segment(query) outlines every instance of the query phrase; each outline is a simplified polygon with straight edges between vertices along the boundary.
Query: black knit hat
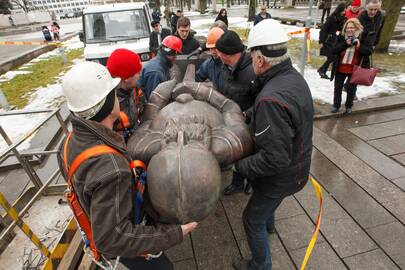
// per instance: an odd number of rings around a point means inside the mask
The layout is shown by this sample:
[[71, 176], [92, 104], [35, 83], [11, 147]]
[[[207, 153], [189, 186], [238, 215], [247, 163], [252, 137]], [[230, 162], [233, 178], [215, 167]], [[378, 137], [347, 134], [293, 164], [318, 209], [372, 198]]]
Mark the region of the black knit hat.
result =
[[90, 119], [95, 121], [100, 122], [106, 118], [112, 111], [114, 107], [115, 101], [115, 89], [113, 89], [107, 96], [103, 105], [97, 114], [91, 118]]
[[228, 30], [217, 40], [216, 45], [216, 49], [225, 54], [230, 55], [236, 54], [244, 51], [244, 46], [240, 38], [237, 33], [231, 30]]

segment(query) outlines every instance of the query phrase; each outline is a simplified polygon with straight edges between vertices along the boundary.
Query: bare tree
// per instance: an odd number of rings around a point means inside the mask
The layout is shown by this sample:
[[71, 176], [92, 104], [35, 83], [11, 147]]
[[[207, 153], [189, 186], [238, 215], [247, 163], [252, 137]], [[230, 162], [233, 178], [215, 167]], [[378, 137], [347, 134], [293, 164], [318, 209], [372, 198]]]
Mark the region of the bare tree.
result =
[[256, 1], [254, 0], [249, 0], [248, 13], [248, 21], [254, 21], [256, 8]]
[[26, 13], [32, 9], [32, 5], [31, 7], [29, 0], [10, 0], [10, 2], [15, 4], [20, 7], [20, 8], [24, 10], [25, 14]]
[[382, 0], [382, 8], [386, 11], [385, 20], [383, 27], [381, 30], [380, 39], [377, 45], [376, 50], [382, 52], [387, 52], [390, 42], [392, 36], [400, 14], [401, 8], [405, 4], [405, 0]]
[[200, 12], [202, 13], [200, 14], [204, 14], [206, 9], [207, 9], [207, 0], [200, 0], [199, 3], [199, 7], [198, 7]]

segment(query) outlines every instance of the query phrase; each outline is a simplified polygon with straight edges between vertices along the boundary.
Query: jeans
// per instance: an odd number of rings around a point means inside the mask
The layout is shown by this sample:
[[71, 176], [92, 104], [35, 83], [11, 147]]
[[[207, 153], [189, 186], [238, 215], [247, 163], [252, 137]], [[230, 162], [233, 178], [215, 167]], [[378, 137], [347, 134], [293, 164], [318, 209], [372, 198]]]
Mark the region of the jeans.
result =
[[[339, 108], [340, 108], [342, 99], [342, 91], [344, 84], [347, 92], [347, 96], [345, 104], [346, 108], [351, 108], [353, 105], [354, 98], [356, 94], [357, 86], [349, 83], [351, 76], [351, 74], [345, 74], [338, 72], [337, 71], [335, 75], [334, 92], [334, 107]], [[346, 85], [345, 82], [345, 81], [347, 77], [347, 80]]]
[[149, 261], [141, 257], [131, 258], [121, 258], [120, 261], [124, 266], [131, 270], [174, 270], [174, 267], [172, 263], [164, 253], [158, 258], [149, 260]]
[[252, 259], [249, 263], [250, 268], [253, 270], [272, 270], [272, 264], [270, 248], [268, 241], [268, 234], [266, 228], [270, 228], [274, 227], [274, 215], [275, 211], [284, 198], [270, 198], [263, 195], [254, 190], [252, 195], [243, 213], [243, 222], [248, 244], [252, 254]]

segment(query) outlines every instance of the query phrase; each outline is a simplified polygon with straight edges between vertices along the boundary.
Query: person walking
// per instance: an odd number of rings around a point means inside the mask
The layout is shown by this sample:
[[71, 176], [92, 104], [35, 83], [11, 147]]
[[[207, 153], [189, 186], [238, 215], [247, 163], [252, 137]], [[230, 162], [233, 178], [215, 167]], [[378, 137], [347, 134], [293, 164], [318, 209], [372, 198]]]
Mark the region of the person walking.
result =
[[[243, 212], [243, 224], [252, 258], [250, 260], [244, 259], [235, 259], [233, 263], [234, 269], [241, 270], [272, 270], [272, 261], [267, 233], [275, 229], [274, 218], [274, 213], [283, 200], [301, 190], [307, 184], [311, 162], [312, 147], [313, 117], [314, 112], [311, 92], [305, 80], [293, 66], [287, 48], [288, 36], [281, 24], [274, 20], [264, 20], [253, 27], [248, 36], [248, 47], [251, 55], [253, 68], [260, 86], [260, 91], [255, 100], [251, 130], [254, 135], [255, 145], [254, 153], [236, 162], [235, 170], [251, 182], [253, 192]], [[267, 34], [271, 28], [272, 34]]]
[[60, 27], [57, 22], [53, 22], [51, 26], [51, 32], [53, 33], [53, 37], [55, 41], [60, 41]]
[[[321, 22], [322, 23], [324, 22], [324, 18], [326, 18], [329, 17], [331, 9], [332, 4], [332, 0], [322, 0], [322, 2], [320, 4], [319, 9], [322, 9], [322, 13]], [[326, 17], [325, 16], [326, 13]]]
[[45, 41], [50, 42], [48, 41], [52, 41], [52, 37], [50, 32], [47, 26], [43, 25], [45, 26], [42, 26], [42, 31]]
[[182, 41], [178, 37], [174, 36], [167, 36], [162, 42], [162, 46], [159, 48], [157, 56], [148, 62], [143, 69], [140, 77], [137, 84], [141, 89], [147, 101], [151, 94], [160, 83], [170, 80], [170, 69], [173, 65], [174, 61], [176, 60], [177, 54], [181, 53], [182, 49]]
[[347, 93], [345, 105], [346, 109], [345, 113], [350, 114], [352, 110], [354, 98], [356, 94], [357, 85], [351, 84], [350, 80], [353, 70], [354, 65], [359, 65], [366, 68], [369, 68], [368, 64], [364, 60], [370, 56], [372, 52], [372, 42], [367, 36], [366, 32], [363, 31], [363, 27], [357, 18], [352, 18], [345, 23], [341, 33], [337, 38], [337, 42], [333, 50], [333, 52], [338, 59], [335, 63], [334, 67], [334, 94], [333, 107], [331, 111], [333, 113], [337, 113], [340, 109], [342, 98], [342, 90], [344, 85]]
[[266, 6], [263, 4], [261, 5], [260, 6], [260, 12], [255, 16], [254, 25], [255, 25], [261, 21], [265, 19], [270, 19], [271, 17], [270, 12], [269, 14], [266, 10]]
[[223, 21], [226, 25], [228, 28], [228, 24], [227, 11], [225, 8], [222, 8], [217, 16], [215, 20], [215, 22], [219, 20], [219, 21]]
[[379, 41], [381, 32], [385, 21], [385, 12], [380, 9], [382, 4], [380, 0], [370, 0], [366, 6], [366, 11], [361, 13], [358, 18], [360, 22], [365, 29], [363, 30], [373, 44], [373, 47], [375, 47]]
[[[129, 165], [131, 160], [122, 137], [117, 133], [113, 131], [114, 124], [118, 118], [120, 110], [118, 100], [116, 96], [116, 88], [120, 81], [111, 77], [106, 67], [94, 62], [86, 61], [74, 66], [62, 79], [62, 89], [67, 101], [68, 108], [72, 113], [72, 132], [62, 142], [59, 149], [58, 164], [63, 176], [68, 182], [69, 191], [67, 195], [79, 226], [84, 232], [94, 256], [108, 260], [120, 257], [120, 262], [129, 269], [174, 270], [173, 265], [162, 251], [181, 243], [184, 236], [196, 228], [197, 223], [193, 222], [184, 225], [168, 224], [159, 224], [152, 206], [148, 204], [147, 193], [143, 194], [145, 198], [143, 205], [135, 204], [134, 195], [141, 191], [135, 189], [135, 178], [138, 174], [141, 166], [133, 171]], [[156, 226], [150, 226], [134, 223], [135, 208], [143, 209], [156, 222]]]
[[318, 70], [320, 77], [326, 79], [330, 79], [326, 74], [329, 68], [330, 64], [332, 64], [336, 59], [335, 55], [332, 52], [333, 47], [335, 46], [337, 35], [336, 33], [340, 32], [342, 30], [345, 20], [345, 7], [346, 9], [345, 3], [340, 3], [336, 8], [332, 14], [332, 15], [327, 18], [325, 24], [323, 24], [319, 34], [320, 55], [328, 57], [324, 63]]

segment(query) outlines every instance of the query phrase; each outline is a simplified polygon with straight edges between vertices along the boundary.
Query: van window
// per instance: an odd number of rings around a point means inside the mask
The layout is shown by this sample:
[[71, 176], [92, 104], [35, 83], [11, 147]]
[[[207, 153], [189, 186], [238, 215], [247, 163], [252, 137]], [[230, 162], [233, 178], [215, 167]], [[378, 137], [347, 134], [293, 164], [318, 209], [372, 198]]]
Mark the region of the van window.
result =
[[86, 38], [86, 43], [94, 43], [114, 41], [125, 40], [137, 38], [148, 38], [150, 33], [150, 32], [145, 13], [143, 9], [138, 9], [136, 10], [132, 10], [98, 13], [88, 14], [84, 15], [84, 23]]

